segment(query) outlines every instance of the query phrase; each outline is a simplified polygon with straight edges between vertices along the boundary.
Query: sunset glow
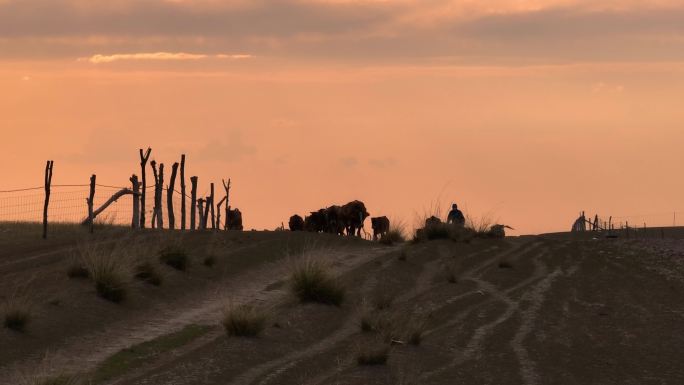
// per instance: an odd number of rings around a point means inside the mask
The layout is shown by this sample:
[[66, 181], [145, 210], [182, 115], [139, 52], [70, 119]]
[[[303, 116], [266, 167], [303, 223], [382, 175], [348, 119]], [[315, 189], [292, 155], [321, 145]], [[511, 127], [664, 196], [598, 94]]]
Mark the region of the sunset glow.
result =
[[0, 70], [1, 190], [40, 186], [45, 160], [55, 160], [54, 184], [82, 184], [95, 172], [103, 183], [126, 186], [132, 173], [139, 173], [138, 148], [153, 147], [152, 158], [169, 165], [187, 153], [187, 175], [199, 175], [202, 195], [210, 183], [232, 178], [232, 203], [243, 211], [246, 228], [274, 229], [291, 215], [357, 199], [363, 200], [373, 216], [383, 214], [412, 226], [424, 214], [457, 202], [475, 217], [487, 216], [517, 228], [515, 234], [567, 231], [581, 210], [639, 224], [671, 225], [679, 211], [684, 219], [684, 138], [682, 98], [684, 87], [684, 5], [679, 1], [498, 0], [494, 1], [383, 0], [119, 0], [104, 2], [77, 0], [0, 0]]

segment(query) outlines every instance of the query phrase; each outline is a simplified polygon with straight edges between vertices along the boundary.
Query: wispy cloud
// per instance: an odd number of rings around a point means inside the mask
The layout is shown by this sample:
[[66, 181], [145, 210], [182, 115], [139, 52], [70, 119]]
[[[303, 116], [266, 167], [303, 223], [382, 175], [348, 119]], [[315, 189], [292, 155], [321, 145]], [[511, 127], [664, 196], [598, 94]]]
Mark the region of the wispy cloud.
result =
[[201, 54], [196, 54], [181, 52], [156, 52], [152, 53], [131, 53], [106, 55], [98, 54], [83, 58], [77, 59], [80, 61], [87, 61], [94, 64], [112, 63], [118, 61], [142, 61], [146, 60], [159, 61], [184, 61], [199, 60], [211, 58], [224, 59], [233, 59], [235, 60], [252, 58], [254, 56], [247, 54], [217, 54], [213, 55]]

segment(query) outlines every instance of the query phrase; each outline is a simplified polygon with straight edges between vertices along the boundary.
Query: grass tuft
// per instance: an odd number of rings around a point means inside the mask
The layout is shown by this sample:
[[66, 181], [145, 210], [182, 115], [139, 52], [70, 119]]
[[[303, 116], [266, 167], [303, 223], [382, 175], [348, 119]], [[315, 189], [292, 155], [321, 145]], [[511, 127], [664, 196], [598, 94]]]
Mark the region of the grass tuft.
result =
[[389, 356], [390, 348], [388, 344], [377, 341], [367, 342], [357, 345], [357, 364], [365, 366], [386, 365]]
[[222, 323], [226, 331], [229, 336], [250, 337], [257, 337], [264, 330], [267, 319], [267, 315], [259, 309], [248, 305], [241, 305], [235, 306], [229, 305], [224, 311]]
[[163, 248], [160, 252], [160, 262], [161, 262], [177, 270], [182, 271], [186, 271], [188, 264], [188, 257], [187, 253], [183, 247], [177, 246], [170, 246]]
[[99, 247], [91, 245], [88, 247], [81, 247], [80, 252], [81, 262], [88, 272], [88, 275], [95, 284], [96, 291], [100, 297], [115, 303], [119, 303], [126, 299], [128, 286], [132, 276], [130, 269], [129, 259], [126, 254], [121, 254], [116, 249], [110, 251], [98, 248]]
[[0, 304], [0, 314], [2, 314], [4, 327], [17, 332], [24, 332], [32, 317], [33, 303], [28, 293], [20, 289], [18, 289], [13, 293]]
[[380, 238], [379, 243], [390, 246], [396, 244], [405, 242], [406, 239], [404, 230], [405, 226], [401, 222], [398, 224], [390, 226], [389, 230]]
[[203, 265], [207, 267], [211, 267], [215, 265], [216, 261], [216, 258], [213, 256], [206, 256], [203, 261]]
[[69, 266], [67, 270], [67, 276], [72, 279], [78, 279], [80, 278], [85, 279], [89, 278], [89, 273], [87, 269], [81, 264], [76, 262]]
[[296, 297], [302, 302], [312, 302], [340, 306], [344, 300], [345, 296], [345, 290], [337, 280], [331, 276], [326, 266], [321, 262], [309, 257], [305, 257], [296, 262], [293, 269], [291, 277], [292, 284], [291, 288]]
[[138, 265], [135, 270], [135, 278], [152, 285], [156, 286], [160, 286], [163, 280], [161, 275], [156, 269], [152, 263], [146, 262], [145, 263]]

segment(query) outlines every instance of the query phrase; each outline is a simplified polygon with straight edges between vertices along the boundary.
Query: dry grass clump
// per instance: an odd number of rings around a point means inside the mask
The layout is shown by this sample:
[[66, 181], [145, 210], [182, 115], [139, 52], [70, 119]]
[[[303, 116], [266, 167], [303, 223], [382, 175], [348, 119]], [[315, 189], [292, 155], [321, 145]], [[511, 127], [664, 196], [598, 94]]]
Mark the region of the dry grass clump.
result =
[[159, 258], [161, 262], [177, 270], [181, 271], [185, 271], [187, 268], [189, 260], [188, 255], [186, 251], [182, 246], [178, 245], [173, 245], [171, 246], [167, 246], [161, 249], [159, 253]]
[[401, 222], [394, 223], [393, 220], [392, 224], [387, 232], [380, 237], [379, 243], [386, 245], [392, 245], [405, 242], [406, 238], [405, 233], [405, 225]]
[[82, 264], [88, 272], [89, 277], [95, 284], [96, 290], [99, 296], [112, 302], [118, 303], [123, 301], [127, 295], [127, 291], [132, 276], [130, 258], [129, 254], [118, 246], [110, 250], [93, 245], [80, 247], [80, 259]]
[[365, 341], [357, 345], [356, 354], [357, 363], [360, 365], [366, 366], [385, 365], [388, 359], [390, 350], [390, 346], [386, 343], [376, 340], [371, 341]]
[[70, 265], [67, 269], [67, 276], [72, 279], [84, 278], [89, 278], [89, 273], [87, 269], [76, 259], [75, 259]]
[[44, 361], [36, 368], [29, 372], [18, 371], [11, 375], [11, 383], [18, 385], [85, 385], [86, 383], [82, 377], [74, 375], [61, 373], [56, 374], [54, 370], [50, 370]]
[[4, 327], [19, 332], [24, 332], [31, 318], [33, 304], [28, 295], [20, 290], [17, 290], [17, 292], [13, 293], [0, 304], [0, 313], [2, 314]]
[[477, 234], [470, 228], [441, 222], [439, 223], [429, 223], [424, 227], [416, 230], [416, 232], [412, 241], [415, 243], [441, 239], [449, 239], [456, 242], [470, 242]]
[[342, 285], [331, 275], [327, 266], [321, 261], [309, 256], [304, 256], [294, 263], [291, 276], [291, 289], [298, 299], [302, 302], [312, 302], [340, 306], [344, 300], [345, 296], [345, 291]]
[[153, 264], [149, 262], [144, 262], [144, 263], [137, 265], [135, 269], [135, 278], [137, 279], [155, 286], [160, 286], [163, 280], [162, 276], [157, 270]]
[[203, 260], [203, 265], [207, 267], [211, 267], [215, 265], [216, 261], [216, 258], [212, 255], [208, 256], [206, 256]]
[[237, 305], [239, 306], [228, 305], [224, 311], [222, 323], [226, 331], [229, 336], [250, 337], [256, 337], [264, 330], [267, 319], [267, 314], [263, 311], [249, 305]]

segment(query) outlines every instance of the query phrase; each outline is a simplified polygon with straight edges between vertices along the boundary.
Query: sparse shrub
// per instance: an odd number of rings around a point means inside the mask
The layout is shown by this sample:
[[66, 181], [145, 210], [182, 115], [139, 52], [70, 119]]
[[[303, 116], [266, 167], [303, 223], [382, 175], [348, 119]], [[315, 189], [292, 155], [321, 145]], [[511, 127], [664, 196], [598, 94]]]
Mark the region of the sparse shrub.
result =
[[95, 284], [96, 290], [99, 296], [109, 301], [117, 303], [121, 302], [126, 298], [128, 285], [132, 276], [130, 268], [129, 257], [124, 254], [119, 254], [116, 250], [112, 251], [103, 250], [91, 245], [90, 247], [85, 247], [81, 248], [81, 259], [91, 279]]
[[292, 291], [298, 297], [301, 302], [314, 302], [339, 306], [341, 305], [345, 297], [345, 293], [344, 289], [338, 281], [330, 275], [326, 266], [321, 262], [310, 257], [306, 257], [298, 261], [295, 265], [292, 274]]
[[380, 238], [379, 243], [387, 245], [392, 245], [405, 242], [404, 230], [402, 225], [396, 225], [398, 226], [393, 226]]
[[78, 376], [62, 374], [58, 375], [51, 375], [44, 373], [45, 369], [38, 369], [38, 373], [32, 373], [28, 375], [15, 375], [14, 383], [18, 385], [81, 385], [86, 383]]
[[390, 350], [390, 348], [388, 344], [377, 341], [367, 342], [358, 345], [357, 350], [357, 364], [367, 366], [378, 365], [383, 365], [387, 362]]
[[23, 289], [18, 289], [3, 301], [0, 307], [0, 313], [3, 317], [3, 325], [7, 328], [19, 332], [25, 331], [28, 324], [31, 319], [33, 304], [28, 293]]
[[135, 278], [155, 286], [160, 286], [162, 283], [162, 277], [153, 265], [149, 262], [145, 262], [137, 266], [135, 270]]
[[188, 256], [186, 252], [182, 247], [178, 246], [171, 246], [163, 248], [160, 252], [160, 261], [165, 264], [172, 267], [177, 270], [181, 271], [185, 271], [187, 267], [188, 263]]
[[226, 331], [229, 336], [251, 337], [257, 337], [265, 328], [267, 317], [264, 312], [254, 307], [247, 305], [232, 306], [232, 305], [225, 308], [222, 322]]
[[470, 228], [444, 223], [429, 223], [424, 228], [416, 230], [413, 240], [413, 243], [418, 243], [426, 241], [442, 239], [449, 239], [456, 242], [469, 242], [475, 235], [474, 231]]
[[78, 278], [89, 278], [89, 273], [87, 269], [82, 264], [74, 262], [76, 263], [71, 264], [67, 270], [67, 275], [68, 277], [73, 279]]
[[216, 261], [216, 258], [213, 256], [206, 256], [203, 261], [203, 265], [207, 267], [211, 267], [215, 265]]

